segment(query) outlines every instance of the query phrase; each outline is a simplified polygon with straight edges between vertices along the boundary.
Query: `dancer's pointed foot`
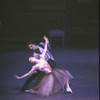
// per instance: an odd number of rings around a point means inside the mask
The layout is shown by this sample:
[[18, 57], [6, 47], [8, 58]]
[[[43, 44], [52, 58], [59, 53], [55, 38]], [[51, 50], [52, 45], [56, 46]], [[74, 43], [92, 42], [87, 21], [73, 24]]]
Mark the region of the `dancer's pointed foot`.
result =
[[25, 90], [25, 92], [30, 93], [37, 93], [32, 89], [28, 90]]
[[25, 90], [25, 92], [29, 93], [29, 90]]
[[73, 93], [70, 87], [67, 87], [66, 91], [69, 93]]

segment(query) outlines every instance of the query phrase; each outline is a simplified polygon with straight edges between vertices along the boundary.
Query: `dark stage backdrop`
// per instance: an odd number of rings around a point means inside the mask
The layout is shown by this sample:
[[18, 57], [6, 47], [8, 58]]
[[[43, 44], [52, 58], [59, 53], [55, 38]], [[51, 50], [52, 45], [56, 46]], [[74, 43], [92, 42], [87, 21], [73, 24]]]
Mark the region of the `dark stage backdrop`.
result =
[[41, 41], [41, 37], [42, 38], [44, 34], [48, 36], [49, 30], [52, 29], [60, 29], [65, 31], [65, 44], [73, 45], [77, 44], [81, 45], [85, 45], [88, 44], [88, 46], [91, 45], [98, 46], [98, 37], [99, 17], [99, 0], [0, 0], [0, 27], [0, 40], [7, 38], [8, 39], [22, 39], [28, 40], [33, 39], [37, 39]]

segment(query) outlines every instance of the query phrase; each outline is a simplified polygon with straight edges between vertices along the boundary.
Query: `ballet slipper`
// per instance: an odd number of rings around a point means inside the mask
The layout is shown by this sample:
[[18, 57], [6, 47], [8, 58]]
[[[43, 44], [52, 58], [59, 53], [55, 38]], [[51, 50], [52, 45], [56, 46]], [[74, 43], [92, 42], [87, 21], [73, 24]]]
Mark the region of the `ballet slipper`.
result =
[[28, 93], [29, 91], [30, 90], [26, 90], [24, 91]]
[[73, 93], [70, 87], [67, 87], [66, 91], [69, 93]]
[[28, 90], [25, 90], [25, 92], [30, 93], [37, 93], [32, 89]]

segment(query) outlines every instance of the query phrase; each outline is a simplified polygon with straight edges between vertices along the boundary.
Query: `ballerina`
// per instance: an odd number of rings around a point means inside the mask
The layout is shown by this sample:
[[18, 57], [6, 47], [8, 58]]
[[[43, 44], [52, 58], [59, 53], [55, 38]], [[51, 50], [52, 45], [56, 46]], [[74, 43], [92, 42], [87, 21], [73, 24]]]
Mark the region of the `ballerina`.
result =
[[[29, 41], [27, 45], [29, 49], [33, 51], [33, 56], [38, 59], [40, 58], [40, 53], [41, 55], [44, 51], [45, 43], [43, 42], [38, 43], [40, 44], [35, 44], [34, 42], [30, 41], [30, 43]], [[37, 72], [31, 75], [30, 74], [30, 78], [29, 76], [28, 78], [23, 85], [20, 90], [22, 92], [26, 90], [26, 88], [27, 90], [29, 86], [33, 80], [34, 80], [39, 76], [43, 74], [44, 74], [44, 73], [38, 70]], [[49, 49], [50, 51], [50, 45], [48, 42], [47, 47], [47, 49], [45, 55], [45, 59], [49, 64], [51, 67], [52, 68], [56, 66], [56, 63], [54, 58], [50, 52]], [[44, 41], [47, 37], [45, 36], [43, 37]], [[36, 64], [35, 62], [34, 65]]]

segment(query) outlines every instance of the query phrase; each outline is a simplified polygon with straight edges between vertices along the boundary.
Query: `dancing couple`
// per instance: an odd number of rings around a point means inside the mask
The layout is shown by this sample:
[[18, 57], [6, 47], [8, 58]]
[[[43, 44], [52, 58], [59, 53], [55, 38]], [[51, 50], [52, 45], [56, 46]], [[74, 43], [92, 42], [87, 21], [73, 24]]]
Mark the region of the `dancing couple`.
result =
[[[43, 97], [47, 97], [56, 93], [58, 93], [62, 91], [66, 88], [66, 91], [72, 93], [72, 91], [69, 85], [70, 81], [73, 77], [67, 70], [57, 67], [56, 68], [56, 64], [55, 61], [53, 57], [49, 51], [49, 41], [47, 37], [45, 35], [43, 38], [45, 41], [45, 43], [42, 42], [38, 45], [33, 44], [31, 43], [29, 44], [29, 48], [33, 50], [34, 52], [33, 56], [28, 58], [31, 63], [35, 63], [32, 67], [32, 69], [27, 73], [19, 77], [20, 76], [15, 75], [15, 78], [20, 79], [24, 78], [25, 77], [30, 76], [26, 81], [22, 88], [21, 87], [21, 91], [24, 91], [29, 93], [41, 95], [39, 96]], [[28, 89], [28, 85], [32, 82], [32, 80], [36, 78], [37, 77], [38, 77], [35, 82], [34, 85], [32, 85], [30, 89]]]

